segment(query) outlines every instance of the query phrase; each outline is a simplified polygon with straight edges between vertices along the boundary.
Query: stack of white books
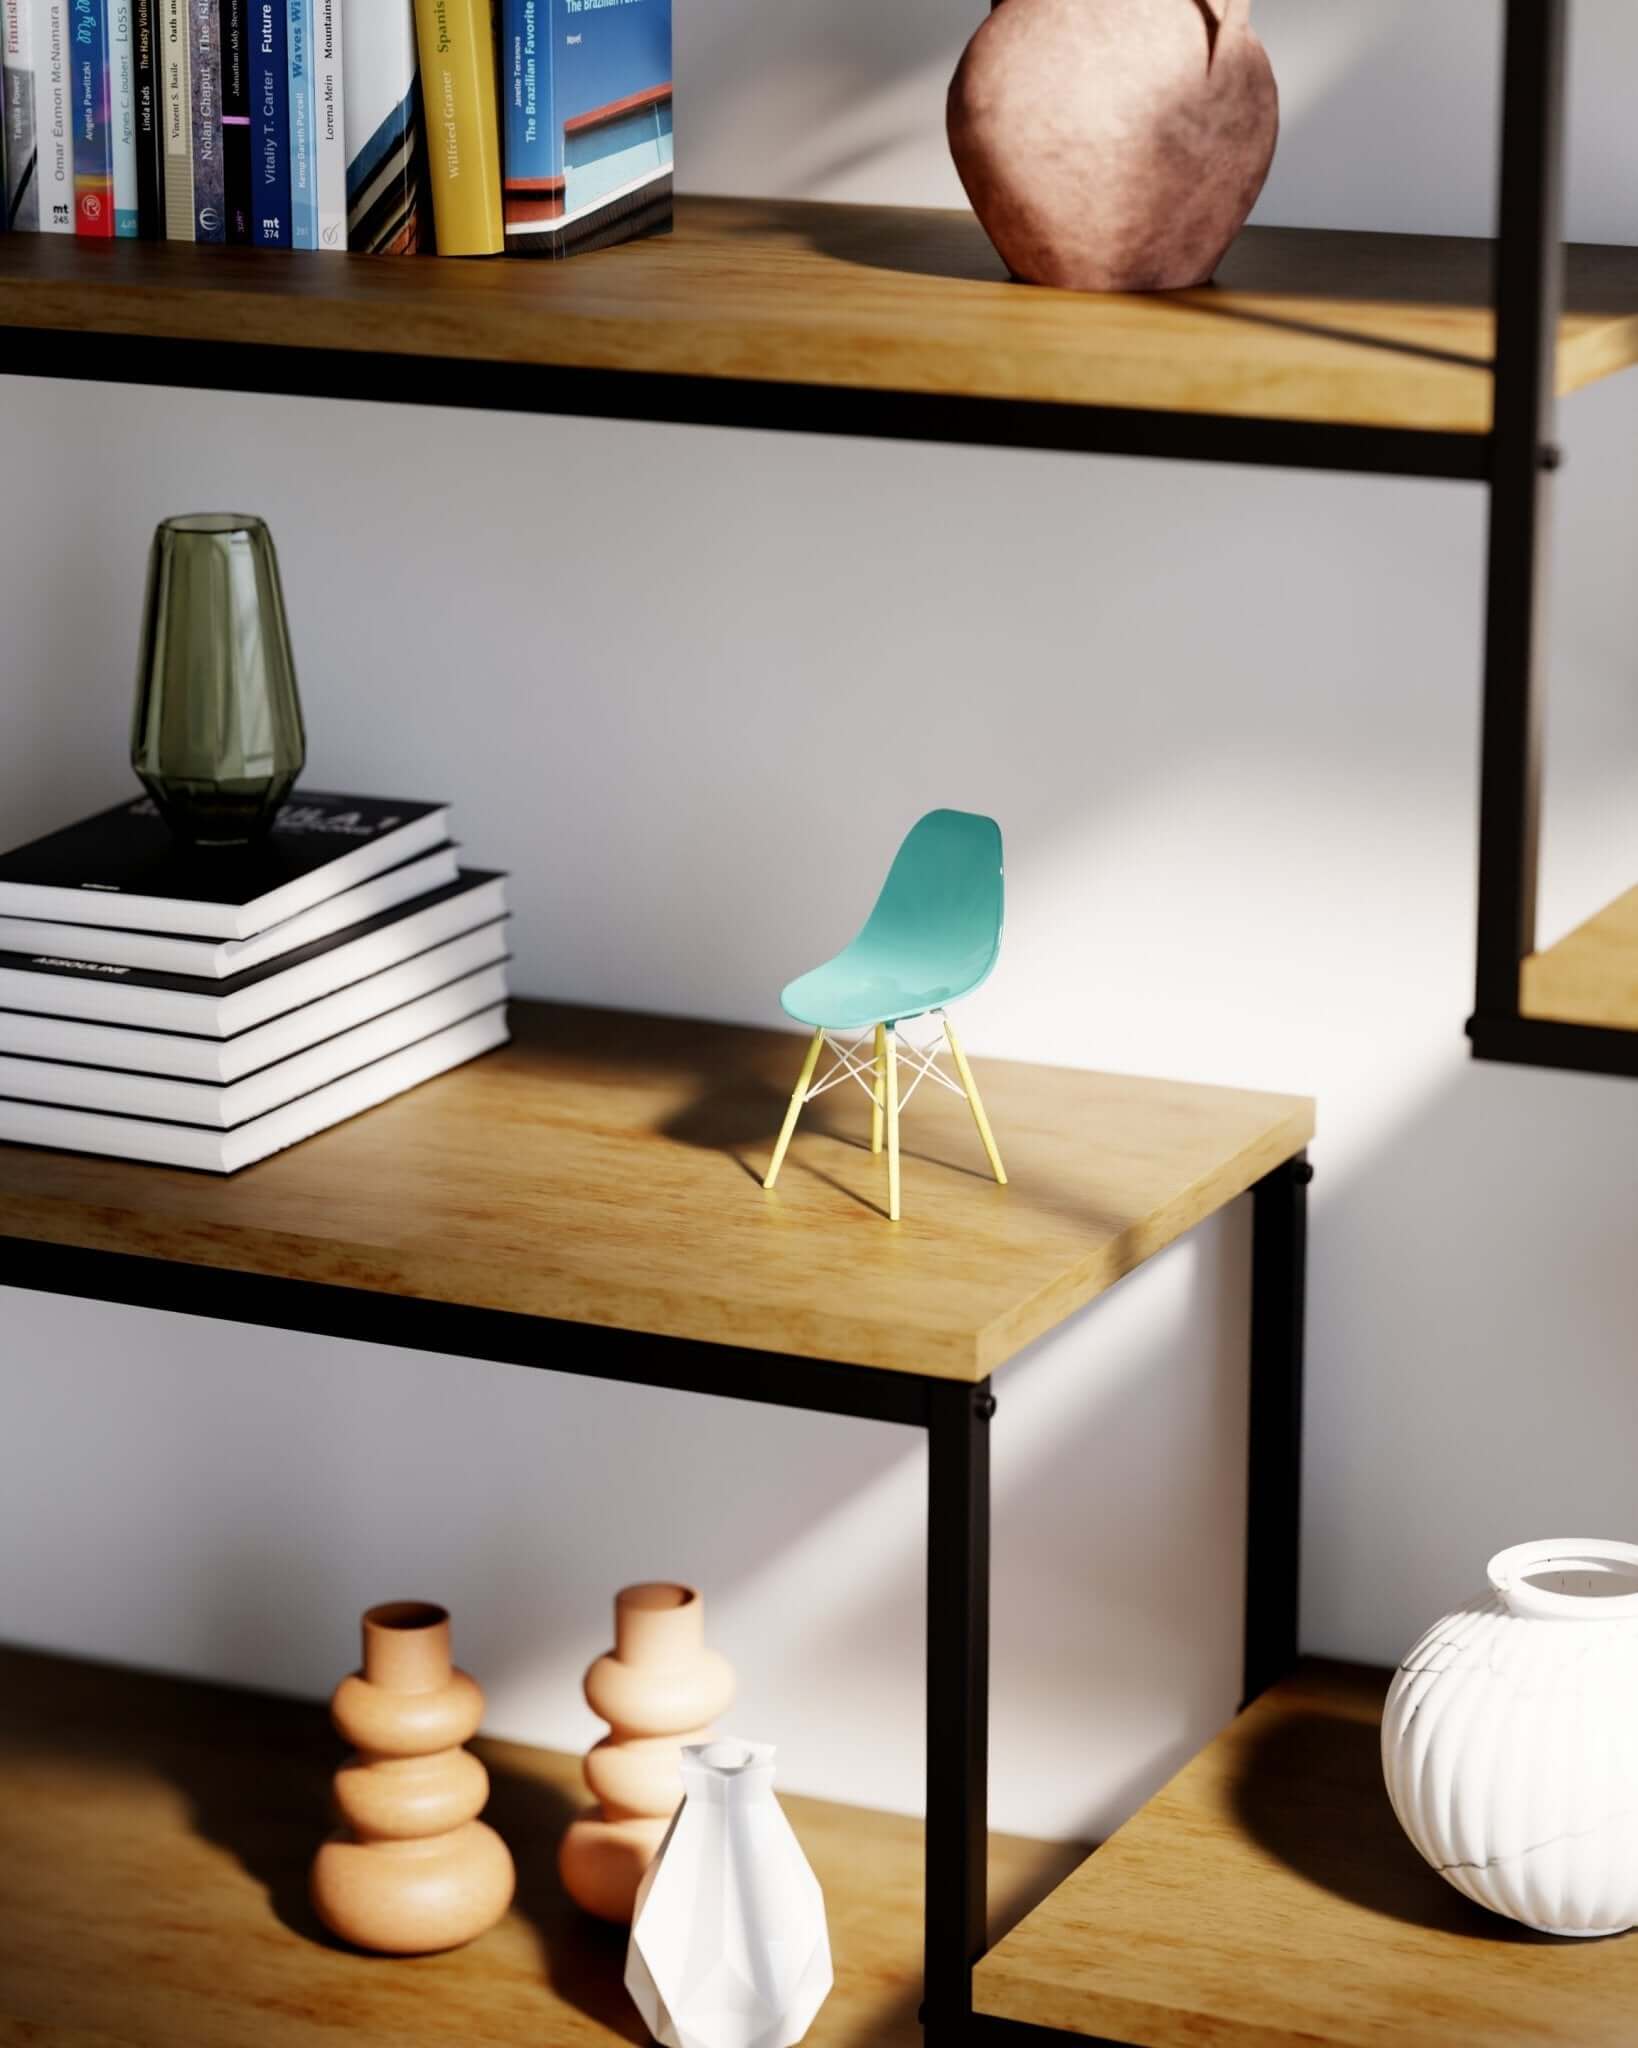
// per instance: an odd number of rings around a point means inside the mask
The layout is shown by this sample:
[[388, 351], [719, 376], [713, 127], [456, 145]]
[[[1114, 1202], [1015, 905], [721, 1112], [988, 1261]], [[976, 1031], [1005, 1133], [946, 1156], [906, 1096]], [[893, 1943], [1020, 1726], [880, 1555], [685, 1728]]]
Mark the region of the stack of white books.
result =
[[504, 877], [460, 867], [445, 806], [300, 792], [283, 808], [270, 835], [250, 849], [193, 848], [175, 839], [145, 796], [0, 856], [0, 1139], [230, 1174], [500, 1045], [508, 1038]]

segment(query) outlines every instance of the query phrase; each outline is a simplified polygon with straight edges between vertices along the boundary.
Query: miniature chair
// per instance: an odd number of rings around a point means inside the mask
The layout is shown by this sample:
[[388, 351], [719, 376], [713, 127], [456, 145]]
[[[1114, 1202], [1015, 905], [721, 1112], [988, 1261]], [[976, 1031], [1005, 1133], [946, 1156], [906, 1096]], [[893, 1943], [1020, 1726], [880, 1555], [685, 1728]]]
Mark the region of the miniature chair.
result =
[[[905, 837], [868, 922], [843, 952], [788, 984], [780, 997], [787, 1014], [815, 1028], [763, 1186], [773, 1189], [803, 1106], [840, 1082], [854, 1078], [872, 1099], [872, 1153], [881, 1152], [885, 1120], [891, 1221], [900, 1218], [899, 1115], [926, 1076], [967, 1099], [997, 1183], [1007, 1179], [971, 1070], [942, 1006], [975, 990], [986, 979], [998, 956], [1003, 918], [1002, 838], [998, 825], [988, 817], [940, 809], [924, 816]], [[903, 1045], [915, 1074], [901, 1104], [898, 1084], [899, 1024], [936, 1012], [959, 1077], [959, 1086], [937, 1066], [938, 1046]], [[813, 1075], [827, 1043], [837, 1063], [816, 1086]], [[873, 1033], [873, 1052], [864, 1058], [861, 1049]]]

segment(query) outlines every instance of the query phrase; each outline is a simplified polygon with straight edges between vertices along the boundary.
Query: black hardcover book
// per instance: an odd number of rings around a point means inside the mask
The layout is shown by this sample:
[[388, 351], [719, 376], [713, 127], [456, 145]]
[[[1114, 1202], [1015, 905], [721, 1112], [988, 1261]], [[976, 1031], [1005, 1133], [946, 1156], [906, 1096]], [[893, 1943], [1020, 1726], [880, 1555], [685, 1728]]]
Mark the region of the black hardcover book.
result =
[[505, 915], [504, 878], [492, 873], [463, 870], [456, 882], [271, 961], [219, 980], [80, 960], [68, 955], [0, 953], [0, 1007], [39, 1014], [130, 1024], [144, 1030], [173, 1031], [214, 1038], [229, 1037], [390, 968]]
[[227, 243], [247, 244], [251, 241], [252, 159], [247, 31], [248, 0], [220, 0], [220, 40], [222, 155]]
[[199, 848], [175, 839], [149, 798], [139, 797], [0, 857], [0, 914], [201, 937], [245, 939], [448, 840], [447, 805], [298, 791], [282, 808], [269, 835], [249, 848]]
[[134, 0], [133, 35], [134, 74], [134, 109], [139, 237], [146, 239], [164, 239], [163, 118], [159, 77], [158, 0]]

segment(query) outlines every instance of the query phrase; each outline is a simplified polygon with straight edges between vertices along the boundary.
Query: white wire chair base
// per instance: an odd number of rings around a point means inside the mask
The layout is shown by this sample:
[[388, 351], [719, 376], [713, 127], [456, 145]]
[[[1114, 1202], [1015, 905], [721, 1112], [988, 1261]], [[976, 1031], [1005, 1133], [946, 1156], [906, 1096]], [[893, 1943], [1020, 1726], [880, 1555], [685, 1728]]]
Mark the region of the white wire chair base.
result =
[[[824, 1047], [836, 1056], [836, 1063], [822, 1080], [808, 1089], [802, 1099], [804, 1106], [849, 1078], [856, 1080], [876, 1108], [882, 1105], [881, 1083], [875, 1065], [875, 1031], [873, 1026], [848, 1042], [827, 1030], [819, 1033]], [[959, 1081], [951, 1078], [937, 1064], [939, 1040], [928, 1046], [917, 1046], [900, 1033], [896, 1033], [900, 1068], [908, 1065], [914, 1077], [900, 1094], [899, 1107], [901, 1115], [923, 1079], [930, 1078], [954, 1094], [966, 1098], [966, 1090]], [[859, 1047], [870, 1046], [868, 1059], [859, 1058]], [[948, 1028], [943, 1012], [937, 1012], [941, 1026]]]
[[[967, 1101], [997, 1184], [1006, 1185], [1007, 1177], [971, 1071], [946, 1013], [942, 1009], [922, 1014], [937, 1018], [960, 1079], [952, 1079], [938, 1064], [939, 1042], [921, 1045], [905, 1038], [898, 1027], [877, 1025], [851, 1037], [825, 1028], [815, 1030], [798, 1080], [789, 1101], [784, 1122], [763, 1187], [772, 1191], [803, 1107], [847, 1081], [856, 1081], [872, 1104], [872, 1152], [882, 1150], [884, 1123], [888, 1157], [889, 1219], [896, 1222], [900, 1217], [899, 1118], [923, 1081], [929, 1079]], [[833, 1055], [833, 1066], [817, 1081], [813, 1080], [822, 1052], [827, 1050]], [[909, 1067], [910, 1084], [900, 1093], [898, 1084], [901, 1067]]]

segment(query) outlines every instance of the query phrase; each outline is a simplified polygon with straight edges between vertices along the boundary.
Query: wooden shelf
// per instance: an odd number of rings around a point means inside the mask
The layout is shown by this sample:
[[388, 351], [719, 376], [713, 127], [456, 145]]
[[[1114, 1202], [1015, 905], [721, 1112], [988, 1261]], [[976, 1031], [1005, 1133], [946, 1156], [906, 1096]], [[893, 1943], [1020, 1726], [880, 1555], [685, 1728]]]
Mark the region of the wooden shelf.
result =
[[906, 1119], [903, 1223], [885, 1224], [885, 1163], [868, 1152], [869, 1108], [862, 1093], [833, 1091], [805, 1114], [775, 1195], [759, 1185], [801, 1057], [802, 1041], [787, 1034], [519, 1002], [511, 1045], [231, 1179], [0, 1145], [0, 1282], [40, 1243], [285, 1280], [974, 1382], [1303, 1148], [1315, 1127], [1309, 1100], [982, 1060], [977, 1070], [1012, 1185], [992, 1183], [964, 1100], [923, 1087]]
[[1576, 1943], [1538, 1936], [1474, 1907], [1421, 1861], [1397, 1827], [1382, 1786], [1378, 1728], [1388, 1674], [1312, 1664], [1241, 1717], [979, 1964], [975, 1997], [980, 2013], [1151, 2048], [1447, 2048], [1452, 2042], [1496, 2048], [1630, 2048], [1638, 2002], [1638, 1938]]
[[[466, 1950], [398, 1961], [364, 1956], [328, 1941], [306, 1905], [306, 1867], [327, 1826], [327, 1783], [343, 1752], [322, 1708], [9, 1650], [0, 1654], [0, 2043], [65, 2048], [331, 2048], [338, 2038], [402, 2048], [614, 2047], [648, 2040], [623, 1989], [624, 1937], [575, 1910], [557, 1885], [556, 1845], [566, 1821], [584, 1801], [577, 1759], [496, 1741], [474, 1743], [492, 1775], [489, 1817], [514, 1850], [520, 1889], [509, 1918]], [[837, 1985], [806, 2041], [814, 2048], [920, 2048], [921, 1823], [788, 1796], [783, 1802], [826, 1893]], [[1082, 1852], [1074, 1848], [994, 1836], [990, 1852], [999, 1928], [1040, 1898]]]
[[[561, 263], [327, 257], [21, 235], [0, 239], [0, 325], [13, 329], [6, 366], [32, 372], [488, 405], [1082, 446], [1484, 474], [1481, 452], [1440, 442], [1485, 435], [1491, 423], [1490, 244], [1486, 241], [1289, 229], [1248, 230], [1211, 288], [1154, 297], [1092, 297], [1013, 285], [971, 215], [961, 212], [682, 197], [674, 235]], [[1559, 355], [1559, 387], [1574, 390], [1638, 361], [1638, 249], [1574, 247]], [[1208, 421], [1350, 429], [1331, 441], [1252, 436], [1213, 441]], [[1161, 422], [1191, 423], [1167, 440]]]
[[1523, 964], [1521, 1014], [1530, 1019], [1638, 1032], [1638, 891], [1636, 887], [1547, 950], [1531, 956]]

